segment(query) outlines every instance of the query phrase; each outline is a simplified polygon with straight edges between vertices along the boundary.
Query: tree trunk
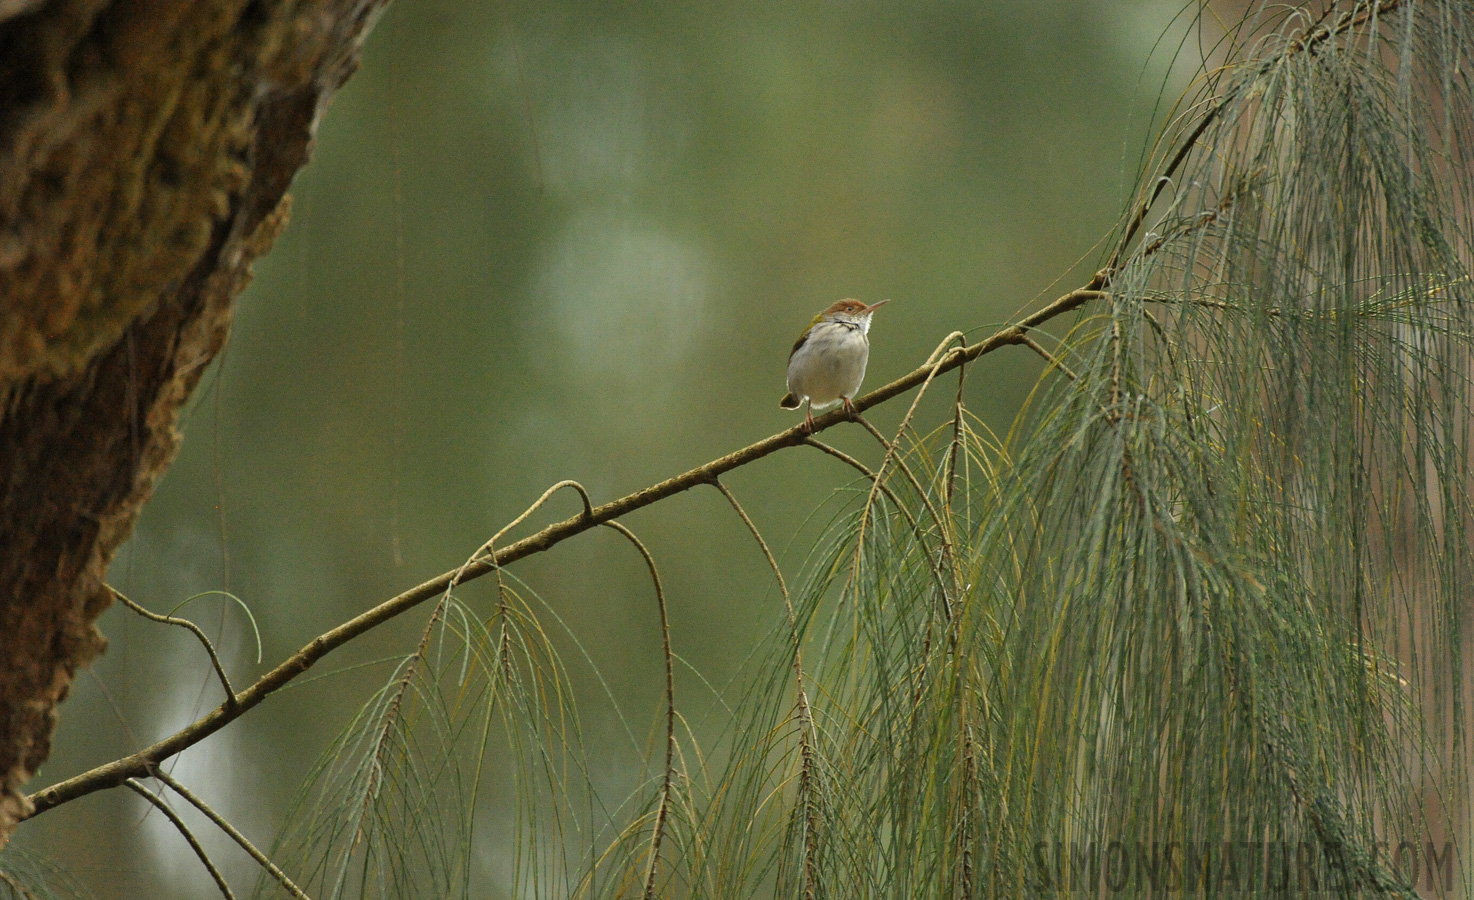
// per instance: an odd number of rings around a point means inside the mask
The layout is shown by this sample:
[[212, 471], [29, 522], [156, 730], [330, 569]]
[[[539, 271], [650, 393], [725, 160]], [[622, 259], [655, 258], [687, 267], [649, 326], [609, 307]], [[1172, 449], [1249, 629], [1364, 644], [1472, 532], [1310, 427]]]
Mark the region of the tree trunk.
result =
[[324, 105], [356, 66], [357, 50], [383, 0], [0, 0], [0, 846], [27, 812], [21, 787], [47, 758], [56, 713], [76, 671], [105, 648], [94, 621], [110, 602], [104, 572], [178, 448], [177, 416], [228, 335], [234, 299], [249, 279], [251, 262], [268, 249], [287, 219], [289, 181], [305, 162]]

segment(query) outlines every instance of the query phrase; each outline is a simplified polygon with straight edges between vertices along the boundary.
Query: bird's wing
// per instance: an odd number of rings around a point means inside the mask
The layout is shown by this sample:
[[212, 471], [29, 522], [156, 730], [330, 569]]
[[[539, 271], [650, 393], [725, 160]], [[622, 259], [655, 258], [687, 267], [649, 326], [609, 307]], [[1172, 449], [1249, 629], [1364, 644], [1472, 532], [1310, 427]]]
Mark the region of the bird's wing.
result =
[[790, 360], [797, 351], [806, 343], [813, 331], [814, 327], [821, 323], [824, 319], [822, 314], [815, 317], [794, 344], [790, 353]]

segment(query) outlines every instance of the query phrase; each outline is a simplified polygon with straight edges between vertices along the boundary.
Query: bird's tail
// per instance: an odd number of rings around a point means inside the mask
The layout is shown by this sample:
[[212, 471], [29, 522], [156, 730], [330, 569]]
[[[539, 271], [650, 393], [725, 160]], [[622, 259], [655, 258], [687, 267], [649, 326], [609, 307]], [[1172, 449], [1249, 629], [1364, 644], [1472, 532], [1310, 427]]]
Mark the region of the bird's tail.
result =
[[780, 401], [780, 407], [784, 409], [797, 409], [801, 404], [802, 400], [790, 391]]

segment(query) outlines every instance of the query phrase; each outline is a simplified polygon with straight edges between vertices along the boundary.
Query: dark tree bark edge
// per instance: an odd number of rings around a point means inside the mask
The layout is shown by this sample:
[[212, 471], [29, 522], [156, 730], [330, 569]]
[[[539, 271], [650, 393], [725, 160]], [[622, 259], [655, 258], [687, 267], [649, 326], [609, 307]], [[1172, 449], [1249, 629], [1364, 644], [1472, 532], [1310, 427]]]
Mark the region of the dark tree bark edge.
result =
[[178, 415], [228, 336], [233, 301], [249, 280], [251, 262], [269, 249], [287, 219], [289, 182], [306, 161], [325, 104], [356, 67], [358, 47], [386, 0], [0, 0], [0, 846], [30, 809], [21, 789], [48, 757], [56, 712], [76, 672], [106, 646], [94, 623], [109, 601], [103, 582], [107, 567], [179, 446]]

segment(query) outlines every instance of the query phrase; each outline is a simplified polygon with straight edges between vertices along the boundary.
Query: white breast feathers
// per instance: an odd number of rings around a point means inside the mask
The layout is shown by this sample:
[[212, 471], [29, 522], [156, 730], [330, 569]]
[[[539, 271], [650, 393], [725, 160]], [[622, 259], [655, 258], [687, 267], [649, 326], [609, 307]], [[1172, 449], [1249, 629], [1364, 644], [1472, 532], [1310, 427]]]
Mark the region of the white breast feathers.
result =
[[806, 397], [814, 408], [824, 407], [855, 396], [863, 380], [868, 356], [868, 341], [862, 329], [853, 325], [824, 321], [813, 326], [806, 339], [791, 356], [787, 373], [788, 389], [798, 397]]

